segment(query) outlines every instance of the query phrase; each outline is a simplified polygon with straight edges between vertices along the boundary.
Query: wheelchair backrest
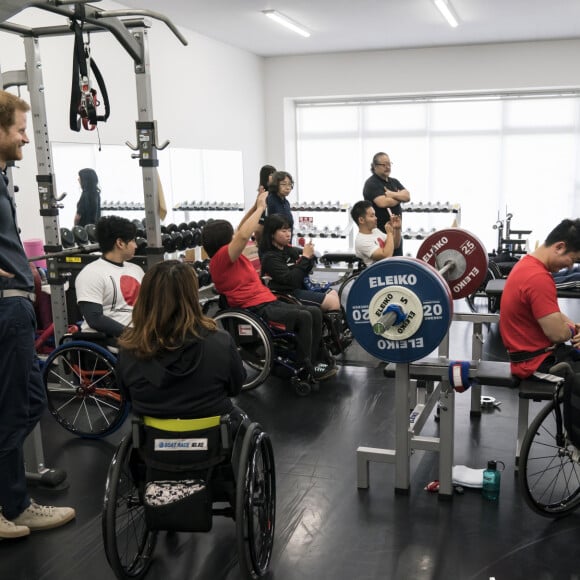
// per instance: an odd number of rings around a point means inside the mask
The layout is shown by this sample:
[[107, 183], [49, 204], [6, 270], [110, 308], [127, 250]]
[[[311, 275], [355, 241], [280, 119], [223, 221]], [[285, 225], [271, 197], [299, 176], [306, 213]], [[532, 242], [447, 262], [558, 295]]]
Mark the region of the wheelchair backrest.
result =
[[169, 472], [202, 471], [223, 462], [230, 452], [231, 446], [231, 436], [228, 416], [217, 416], [203, 419], [159, 419], [148, 417], [136, 419], [133, 425], [133, 433], [134, 443], [141, 451], [144, 460], [148, 467]]

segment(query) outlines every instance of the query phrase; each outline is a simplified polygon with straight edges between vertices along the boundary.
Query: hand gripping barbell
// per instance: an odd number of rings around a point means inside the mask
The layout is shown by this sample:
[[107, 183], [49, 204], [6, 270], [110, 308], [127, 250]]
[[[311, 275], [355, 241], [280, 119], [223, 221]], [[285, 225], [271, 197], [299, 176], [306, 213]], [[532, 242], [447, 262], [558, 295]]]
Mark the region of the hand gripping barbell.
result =
[[483, 244], [472, 234], [460, 228], [453, 228], [435, 232], [426, 238], [418, 251], [417, 258], [392, 257], [380, 261], [365, 269], [354, 281], [347, 300], [347, 316], [350, 329], [359, 343], [369, 354], [388, 362], [411, 362], [426, 356], [438, 347], [448, 331], [453, 316], [453, 300], [463, 298], [475, 292], [485, 280], [487, 274], [488, 258]]

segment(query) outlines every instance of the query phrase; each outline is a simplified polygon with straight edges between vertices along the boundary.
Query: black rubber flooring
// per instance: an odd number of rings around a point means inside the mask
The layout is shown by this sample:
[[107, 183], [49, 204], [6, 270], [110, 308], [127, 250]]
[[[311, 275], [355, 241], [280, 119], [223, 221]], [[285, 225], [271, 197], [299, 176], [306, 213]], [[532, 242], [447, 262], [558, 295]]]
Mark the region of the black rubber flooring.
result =
[[[469, 418], [469, 394], [456, 396], [455, 463], [481, 469], [490, 458], [505, 462], [498, 503], [485, 501], [478, 490], [468, 490], [447, 502], [424, 490], [426, 483], [437, 478], [437, 454], [417, 451], [411, 460], [411, 486], [408, 495], [394, 494], [394, 465], [371, 463], [369, 490], [356, 489], [356, 448], [361, 445], [394, 448], [394, 381], [383, 378], [382, 367], [373, 361], [367, 366], [344, 365], [335, 379], [321, 385], [320, 391], [301, 399], [282, 380], [272, 379], [254, 391], [240, 396], [237, 402], [272, 435], [277, 467], [277, 516], [274, 552], [270, 580], [368, 580], [372, 579], [423, 580], [518, 580], [580, 580], [580, 511], [557, 522], [534, 514], [521, 499], [514, 473], [517, 409], [516, 393], [502, 388], [485, 388], [483, 392], [503, 402], [500, 407], [477, 418]], [[106, 560], [102, 544], [100, 515], [107, 468], [123, 430], [102, 441], [75, 439], [47, 416], [42, 423], [46, 464], [67, 470], [70, 487], [62, 492], [31, 490], [40, 502], [75, 506], [78, 516], [74, 523], [21, 540], [0, 542], [0, 579], [5, 580], [106, 580], [114, 578]], [[237, 561], [233, 521], [217, 517], [209, 534], [160, 534], [148, 580], [231, 580], [242, 578]], [[451, 357], [467, 359], [471, 341], [469, 325], [452, 325]], [[486, 333], [486, 354], [494, 360], [503, 356], [495, 328]], [[423, 433], [437, 434], [437, 423], [430, 417]]]

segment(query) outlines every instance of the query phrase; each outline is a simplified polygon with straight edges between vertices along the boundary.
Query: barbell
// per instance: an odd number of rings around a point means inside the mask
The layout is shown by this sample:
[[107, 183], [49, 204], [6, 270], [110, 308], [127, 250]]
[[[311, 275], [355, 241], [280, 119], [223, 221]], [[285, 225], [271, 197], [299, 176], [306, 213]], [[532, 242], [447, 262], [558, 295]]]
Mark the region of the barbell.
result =
[[447, 333], [453, 316], [453, 300], [467, 297], [478, 289], [485, 280], [488, 266], [488, 257], [485, 248], [479, 239], [468, 231], [458, 228], [439, 230], [427, 237], [418, 250], [417, 258], [405, 257], [393, 257], [382, 260], [363, 270], [353, 283], [348, 296], [346, 312], [349, 327], [362, 348], [374, 357], [389, 362], [400, 363], [411, 362], [426, 356], [436, 349]]

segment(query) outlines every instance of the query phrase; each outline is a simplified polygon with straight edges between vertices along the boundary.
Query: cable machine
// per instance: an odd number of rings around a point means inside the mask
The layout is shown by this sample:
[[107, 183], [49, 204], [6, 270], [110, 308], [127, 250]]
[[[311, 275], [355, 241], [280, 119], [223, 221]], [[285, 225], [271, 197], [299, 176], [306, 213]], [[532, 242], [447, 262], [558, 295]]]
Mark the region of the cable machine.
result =
[[[80, 22], [85, 32], [97, 32], [110, 31], [134, 61], [138, 110], [138, 119], [136, 123], [136, 145], [125, 142], [134, 151], [132, 158], [138, 159], [142, 172], [148, 245], [147, 252], [147, 264], [151, 265], [163, 259], [164, 248], [161, 243], [157, 170], [158, 164], [157, 151], [167, 146], [168, 142], [158, 145], [156, 122], [153, 117], [152, 96], [147, 34], [150, 25], [146, 16], [164, 22], [184, 46], [188, 42], [166, 16], [147, 10], [102, 10], [82, 1], [60, 0], [7, 0], [0, 5], [0, 30], [19, 35], [24, 39], [26, 61], [25, 70], [4, 74], [5, 86], [27, 85], [30, 95], [33, 131], [36, 151], [38, 192], [45, 239], [44, 251], [50, 255], [64, 250], [60, 238], [59, 218], [59, 199], [56, 194], [50, 142], [48, 132], [41, 59], [38, 42], [39, 37], [71, 35], [75, 34], [69, 25], [30, 28], [5, 21], [26, 8], [35, 8], [61, 15], [72, 21]], [[57, 344], [67, 331], [68, 323], [65, 289], [66, 278], [59, 272], [56, 259], [49, 257], [47, 276], [51, 289], [51, 304], [53, 317], [55, 340]], [[137, 17], [124, 19], [120, 17]]]

